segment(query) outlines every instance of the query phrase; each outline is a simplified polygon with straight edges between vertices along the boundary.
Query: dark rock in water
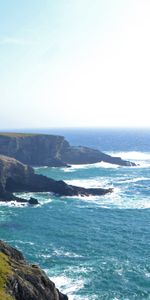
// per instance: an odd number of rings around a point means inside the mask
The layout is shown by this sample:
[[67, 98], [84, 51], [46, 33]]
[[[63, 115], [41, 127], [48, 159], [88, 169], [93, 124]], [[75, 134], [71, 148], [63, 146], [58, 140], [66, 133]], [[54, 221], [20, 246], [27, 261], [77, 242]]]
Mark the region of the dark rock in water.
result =
[[2, 241], [0, 241], [0, 270], [1, 268], [0, 277], [0, 296], [2, 295], [1, 300], [5, 299], [10, 300], [68, 300], [67, 296], [59, 292], [55, 285], [47, 276], [45, 272], [41, 270], [38, 266], [29, 264], [25, 261], [23, 256], [21, 252], [11, 247]]
[[28, 202], [30, 205], [38, 205], [39, 204], [38, 200], [32, 197], [31, 196]]
[[0, 135], [0, 154], [12, 157], [26, 164], [33, 166], [41, 166], [64, 167], [69, 165], [67, 164], [90, 164], [100, 162], [102, 161], [123, 166], [135, 166], [135, 163], [129, 162], [117, 157], [113, 157], [102, 152], [101, 151], [82, 146], [76, 147], [71, 146], [65, 138], [61, 136], [52, 135], [36, 134], [2, 133]]
[[[70, 185], [61, 180], [57, 181], [42, 175], [35, 174], [33, 169], [29, 166], [25, 165], [13, 158], [8, 157], [4, 156], [0, 156], [0, 201], [9, 201], [14, 200], [20, 202], [28, 202], [26, 199], [21, 199], [13, 195], [13, 193], [18, 192], [52, 192], [61, 196], [87, 195], [103, 195], [112, 192], [112, 189], [100, 189], [102, 188], [92, 189], [93, 188], [88, 189], [81, 187]], [[37, 200], [31, 199], [28, 203], [33, 204], [38, 204]]]

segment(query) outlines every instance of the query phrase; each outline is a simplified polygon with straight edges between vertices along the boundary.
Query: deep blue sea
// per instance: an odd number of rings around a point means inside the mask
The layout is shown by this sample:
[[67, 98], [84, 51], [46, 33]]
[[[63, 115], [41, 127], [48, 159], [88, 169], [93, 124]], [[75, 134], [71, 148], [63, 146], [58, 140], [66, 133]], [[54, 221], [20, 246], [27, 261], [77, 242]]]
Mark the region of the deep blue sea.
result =
[[[96, 148], [106, 152], [138, 163], [138, 167], [121, 167], [104, 163], [99, 163], [91, 165], [74, 165], [70, 168], [49, 168], [45, 166], [41, 168], [35, 168], [35, 172], [57, 179], [62, 179], [68, 183], [89, 187], [114, 187], [114, 192], [108, 195], [96, 197], [57, 197], [49, 193], [37, 193], [32, 195], [38, 199], [41, 204], [35, 207], [17, 206], [12, 204], [0, 206], [0, 238], [5, 240], [22, 251], [29, 261], [40, 265], [61, 291], [68, 294], [70, 300], [93, 300], [108, 299], [119, 300], [150, 299], [150, 130], [130, 129], [77, 129], [57, 129], [41, 131], [41, 132], [62, 134], [69, 140], [72, 145], [83, 145]], [[31, 193], [21, 195], [26, 198], [30, 198]]]

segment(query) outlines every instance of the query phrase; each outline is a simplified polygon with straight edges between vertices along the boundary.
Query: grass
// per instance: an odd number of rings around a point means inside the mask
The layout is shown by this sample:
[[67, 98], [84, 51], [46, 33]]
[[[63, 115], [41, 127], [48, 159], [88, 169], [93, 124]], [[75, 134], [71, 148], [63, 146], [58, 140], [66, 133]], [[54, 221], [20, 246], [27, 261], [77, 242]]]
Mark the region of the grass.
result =
[[36, 134], [32, 133], [34, 134], [30, 133], [22, 133], [8, 132], [0, 132], [0, 136], [16, 137], [21, 137], [32, 136], [39, 135], [41, 134]]
[[1, 252], [0, 253], [0, 299], [5, 300], [13, 300], [14, 298], [10, 295], [8, 294], [6, 289], [7, 279], [12, 273], [12, 272], [11, 268], [9, 264], [9, 260], [7, 256]]

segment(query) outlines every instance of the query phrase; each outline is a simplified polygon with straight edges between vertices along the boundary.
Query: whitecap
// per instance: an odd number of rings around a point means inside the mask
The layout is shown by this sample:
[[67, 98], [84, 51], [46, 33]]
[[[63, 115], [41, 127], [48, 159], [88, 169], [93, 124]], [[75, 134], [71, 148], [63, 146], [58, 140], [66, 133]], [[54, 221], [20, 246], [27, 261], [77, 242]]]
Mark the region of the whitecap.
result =
[[68, 257], [72, 258], [70, 257], [74, 258], [73, 257], [75, 258], [76, 257], [82, 257], [82, 255], [79, 255], [73, 252], [65, 251], [65, 249], [59, 248], [61, 249], [56, 249], [53, 251], [53, 255], [60, 257], [61, 256]]
[[15, 207], [22, 208], [27, 206], [29, 204], [27, 203], [22, 203], [24, 202], [20, 203], [22, 202], [12, 201], [8, 201], [10, 202], [0, 202], [0, 206], [3, 206], [12, 207], [10, 208]]

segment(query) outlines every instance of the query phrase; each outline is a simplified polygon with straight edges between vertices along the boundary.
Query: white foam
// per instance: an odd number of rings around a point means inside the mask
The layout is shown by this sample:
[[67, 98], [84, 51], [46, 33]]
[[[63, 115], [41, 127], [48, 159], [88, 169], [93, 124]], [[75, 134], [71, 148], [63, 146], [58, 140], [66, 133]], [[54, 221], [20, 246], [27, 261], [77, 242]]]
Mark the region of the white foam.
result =
[[69, 257], [82, 257], [82, 255], [79, 255], [73, 252], [65, 251], [64, 249], [60, 248], [61, 249], [56, 249], [53, 251], [54, 255], [60, 257], [60, 256]]
[[28, 205], [28, 203], [23, 203], [15, 201], [10, 201], [8, 202], [0, 202], [0, 206], [15, 207], [22, 208]]
[[80, 186], [78, 187], [93, 188], [101, 188], [101, 187], [103, 188], [107, 186], [108, 184], [110, 188], [109, 181], [109, 179], [108, 178], [100, 177], [93, 177], [95, 178], [82, 179], [66, 180], [65, 182], [71, 185]]
[[146, 209], [150, 208], [150, 199], [147, 197], [143, 198], [139, 198], [139, 195], [137, 200], [136, 195], [135, 196], [130, 198], [125, 195], [122, 194], [125, 192], [118, 188], [114, 188], [114, 193], [105, 195], [104, 197], [99, 199], [99, 205], [104, 205], [106, 209], [107, 208], [110, 209], [114, 208], [123, 209]]
[[40, 169], [38, 170], [42, 169], [46, 169], [50, 167], [46, 166], [36, 166], [38, 167], [33, 166], [33, 169], [37, 170]]
[[150, 278], [150, 272], [145, 272], [145, 276], [149, 278]]
[[117, 157], [121, 157], [122, 159], [129, 160], [140, 160], [144, 161], [145, 160], [149, 160], [150, 162], [150, 152], [146, 152], [132, 151], [127, 151], [125, 152], [109, 152], [110, 155]]
[[66, 172], [74, 172], [81, 169], [85, 169], [100, 168], [118, 168], [119, 166], [117, 165], [104, 162], [96, 162], [98, 163], [88, 164], [81, 164], [73, 165], [69, 168], [63, 168], [63, 171]]
[[121, 167], [116, 164], [113, 164], [105, 162], [101, 161], [103, 162], [96, 163], [95, 166], [97, 168], [118, 168]]
[[[140, 194], [138, 194], [138, 198], [136, 197], [137, 195], [136, 194], [131, 197], [127, 197], [126, 194], [126, 190], [118, 187], [114, 187], [112, 193], [107, 194], [103, 196], [78, 196], [70, 197], [77, 200], [77, 199], [83, 202], [86, 202], [91, 205], [96, 205], [102, 208], [111, 209], [149, 209], [150, 207], [150, 198], [146, 197], [142, 198], [139, 197]], [[85, 207], [86, 206], [82, 207], [85, 208]]]
[[81, 279], [73, 279], [65, 275], [60, 275], [62, 276], [58, 276], [50, 277], [50, 278], [55, 284], [58, 289], [63, 292], [63, 293], [68, 295], [69, 299], [75, 300], [79, 299], [81, 299], [74, 295], [76, 291], [78, 291], [84, 287], [84, 281]]

